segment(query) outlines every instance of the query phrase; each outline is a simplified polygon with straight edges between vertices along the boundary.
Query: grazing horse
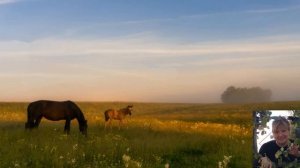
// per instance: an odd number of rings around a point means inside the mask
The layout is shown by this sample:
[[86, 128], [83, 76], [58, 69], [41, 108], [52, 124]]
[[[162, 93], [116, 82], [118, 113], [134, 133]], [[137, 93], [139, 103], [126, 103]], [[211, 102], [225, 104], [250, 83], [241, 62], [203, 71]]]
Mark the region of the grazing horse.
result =
[[131, 105], [129, 105], [125, 108], [124, 108], [117, 110], [113, 109], [109, 109], [104, 112], [105, 118], [105, 129], [108, 123], [111, 127], [111, 123], [113, 119], [115, 120], [119, 120], [119, 130], [122, 123], [123, 123], [122, 121], [125, 117], [127, 115], [131, 115], [132, 110], [133, 106]]
[[36, 128], [39, 126], [40, 122], [43, 117], [49, 120], [55, 121], [62, 120], [66, 120], [66, 121], [64, 129], [65, 133], [69, 134], [70, 130], [70, 121], [76, 118], [79, 124], [79, 129], [82, 134], [87, 135], [87, 121], [79, 107], [73, 102], [71, 101], [65, 101], [61, 102], [45, 100], [40, 100], [30, 103], [27, 108], [27, 121], [25, 124], [25, 128], [28, 129]]

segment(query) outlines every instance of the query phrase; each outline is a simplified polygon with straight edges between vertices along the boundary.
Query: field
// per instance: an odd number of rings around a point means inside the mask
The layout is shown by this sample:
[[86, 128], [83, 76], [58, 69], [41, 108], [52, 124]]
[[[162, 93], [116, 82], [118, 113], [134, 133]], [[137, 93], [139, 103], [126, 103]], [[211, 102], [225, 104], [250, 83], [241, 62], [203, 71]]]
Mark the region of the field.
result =
[[[26, 167], [30, 168], [39, 167], [77, 167], [92, 168], [96, 167], [111, 168], [132, 167], [155, 168], [181, 168], [206, 167], [210, 168], [225, 167], [247, 168], [252, 166], [252, 111], [258, 109], [300, 109], [300, 102], [279, 102], [259, 104], [180, 104], [101, 102], [97, 103], [89, 102], [77, 102], [88, 121], [88, 137], [84, 137], [79, 133], [77, 120], [71, 121], [71, 134], [66, 136], [63, 132], [64, 122], [54, 122], [43, 119], [38, 129], [30, 131], [24, 129], [24, 124], [26, 120], [26, 110], [28, 103], [0, 103], [0, 167]], [[127, 124], [119, 130], [117, 122], [113, 123], [113, 129], [104, 130], [104, 120], [103, 111], [109, 108], [122, 108], [129, 104], [133, 104], [134, 108], [133, 115], [126, 118]], [[228, 166], [224, 165], [228, 160]]]

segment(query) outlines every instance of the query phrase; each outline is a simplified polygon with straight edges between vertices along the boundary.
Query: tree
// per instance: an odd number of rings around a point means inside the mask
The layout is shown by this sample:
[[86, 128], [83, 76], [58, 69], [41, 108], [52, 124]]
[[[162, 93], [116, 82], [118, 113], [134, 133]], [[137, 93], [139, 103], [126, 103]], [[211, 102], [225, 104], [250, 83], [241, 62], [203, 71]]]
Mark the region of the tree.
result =
[[230, 86], [222, 93], [221, 98], [222, 102], [225, 103], [242, 103], [261, 102], [267, 102], [271, 101], [272, 92], [268, 89], [263, 89], [259, 87], [245, 88], [239, 88], [232, 86]]

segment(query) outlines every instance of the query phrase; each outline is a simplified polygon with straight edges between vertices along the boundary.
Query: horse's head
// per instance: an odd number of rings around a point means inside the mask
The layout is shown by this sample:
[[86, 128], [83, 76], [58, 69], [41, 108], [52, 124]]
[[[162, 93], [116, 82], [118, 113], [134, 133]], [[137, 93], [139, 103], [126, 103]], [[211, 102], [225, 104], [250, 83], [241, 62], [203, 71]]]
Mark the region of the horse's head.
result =
[[80, 132], [86, 136], [87, 134], [87, 126], [88, 128], [87, 124], [87, 120], [84, 120], [80, 122], [79, 125]]
[[127, 108], [127, 114], [131, 115], [132, 113], [133, 108], [132, 110], [133, 106], [134, 105], [128, 105]]

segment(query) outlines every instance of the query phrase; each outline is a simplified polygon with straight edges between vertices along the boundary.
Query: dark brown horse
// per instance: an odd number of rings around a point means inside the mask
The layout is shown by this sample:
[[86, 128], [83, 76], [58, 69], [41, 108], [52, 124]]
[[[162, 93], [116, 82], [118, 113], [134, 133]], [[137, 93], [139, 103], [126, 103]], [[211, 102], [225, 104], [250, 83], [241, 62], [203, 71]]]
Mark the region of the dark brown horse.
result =
[[76, 118], [79, 124], [79, 130], [85, 135], [87, 135], [87, 121], [79, 107], [73, 102], [71, 101], [65, 101], [61, 102], [45, 100], [40, 100], [30, 103], [27, 108], [27, 121], [25, 124], [25, 128], [28, 129], [36, 128], [39, 126], [40, 122], [43, 117], [49, 120], [55, 121], [62, 120], [66, 120], [65, 126], [64, 129], [65, 133], [69, 134], [70, 130], [70, 121]]
[[119, 120], [119, 130], [122, 123], [123, 123], [123, 119], [124, 119], [126, 115], [130, 115], [132, 114], [132, 110], [133, 106], [131, 105], [130, 105], [125, 108], [124, 108], [117, 110], [113, 109], [109, 109], [104, 112], [105, 118], [105, 128], [106, 128], [108, 123], [111, 127], [111, 124], [112, 120]]

